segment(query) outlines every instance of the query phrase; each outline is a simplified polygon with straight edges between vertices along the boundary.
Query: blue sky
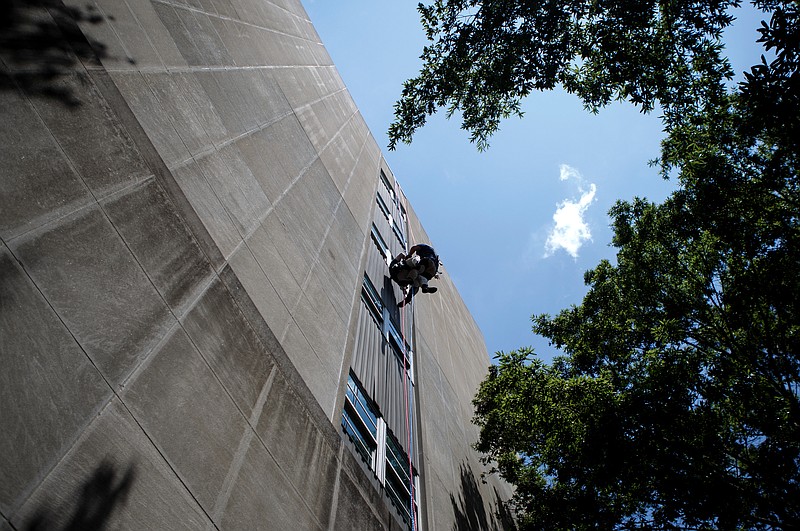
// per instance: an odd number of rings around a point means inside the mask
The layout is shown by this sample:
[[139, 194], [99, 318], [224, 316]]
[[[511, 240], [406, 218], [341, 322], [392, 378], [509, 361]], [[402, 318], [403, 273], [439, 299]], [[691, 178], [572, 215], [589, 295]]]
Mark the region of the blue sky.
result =
[[[586, 291], [582, 276], [603, 258], [614, 259], [607, 213], [616, 200], [639, 196], [658, 201], [668, 196], [675, 183], [663, 181], [646, 162], [658, 155], [662, 124], [656, 115], [642, 115], [629, 104], [615, 104], [594, 115], [586, 112], [577, 98], [558, 91], [533, 94], [524, 103], [525, 118], [507, 120], [491, 141], [489, 150], [479, 154], [456, 117], [447, 121], [441, 112], [416, 133], [413, 143], [388, 152], [386, 132], [404, 80], [417, 74], [425, 41], [414, 2], [350, 0], [305, 0], [304, 6], [393, 171], [423, 223], [444, 264], [483, 333], [490, 354], [532, 345], [541, 358], [549, 361], [556, 352], [531, 331], [531, 314], [553, 313], [580, 302]], [[739, 10], [740, 23], [727, 34], [728, 48], [737, 73], [755, 63], [761, 52], [755, 43], [757, 22], [763, 17], [751, 11]]]

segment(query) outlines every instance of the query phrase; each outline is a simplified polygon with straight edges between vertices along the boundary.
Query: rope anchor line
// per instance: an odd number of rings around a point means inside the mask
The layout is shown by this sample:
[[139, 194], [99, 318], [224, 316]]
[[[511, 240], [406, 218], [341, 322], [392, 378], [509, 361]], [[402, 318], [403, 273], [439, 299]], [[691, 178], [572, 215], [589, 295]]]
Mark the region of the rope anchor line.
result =
[[[410, 392], [408, 372], [411, 365], [409, 361], [409, 351], [408, 344], [405, 337], [405, 306], [401, 310], [401, 339], [403, 343], [403, 358], [405, 418], [407, 437], [408, 460], [409, 470], [410, 515], [411, 521], [411, 531], [415, 530], [415, 501], [413, 465], [412, 459], [413, 451], [412, 423], [413, 413], [410, 406]], [[406, 238], [405, 247], [405, 251], [408, 252], [408, 240], [413, 238], [410, 225], [406, 217], [406, 224], [410, 238]], [[414, 294], [412, 289], [410, 303], [413, 318], [414, 298]], [[403, 198], [407, 204], [407, 199], [403, 193]], [[406, 212], [408, 212], [408, 207], [406, 203]]]

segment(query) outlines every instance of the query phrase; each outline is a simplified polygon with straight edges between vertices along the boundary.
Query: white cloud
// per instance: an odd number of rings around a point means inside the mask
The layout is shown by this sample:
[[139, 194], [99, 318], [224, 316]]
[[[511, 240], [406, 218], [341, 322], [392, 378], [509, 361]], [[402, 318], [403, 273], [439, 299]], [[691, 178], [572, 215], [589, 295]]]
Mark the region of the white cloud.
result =
[[575, 169], [565, 164], [561, 164], [559, 169], [560, 171], [559, 179], [562, 181], [567, 181], [570, 177], [576, 180], [580, 183], [584, 182], [583, 181], [582, 175]]
[[557, 204], [557, 209], [553, 216], [554, 225], [547, 238], [545, 245], [545, 257], [551, 256], [559, 249], [563, 249], [573, 257], [577, 258], [579, 250], [583, 243], [592, 239], [590, 229], [584, 218], [585, 212], [595, 199], [596, 185], [591, 182], [587, 191], [583, 184], [583, 178], [577, 170], [567, 165], [560, 165], [560, 180], [564, 181], [570, 179], [578, 181], [580, 197], [577, 201], [567, 199]]

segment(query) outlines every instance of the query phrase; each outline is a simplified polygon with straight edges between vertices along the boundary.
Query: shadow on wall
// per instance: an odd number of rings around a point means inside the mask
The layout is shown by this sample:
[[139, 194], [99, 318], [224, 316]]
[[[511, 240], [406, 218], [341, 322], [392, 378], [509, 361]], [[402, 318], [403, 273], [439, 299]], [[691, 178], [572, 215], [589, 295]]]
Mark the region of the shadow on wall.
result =
[[510, 510], [508, 501], [504, 501], [500, 496], [496, 488], [493, 488], [495, 497], [496, 514], [502, 529], [512, 530], [516, 529], [515, 520], [511, 510]]
[[127, 495], [135, 479], [135, 470], [133, 465], [129, 466], [121, 478], [117, 479], [117, 473], [109, 463], [101, 463], [95, 470], [91, 477], [85, 482], [75, 501], [77, 505], [68, 520], [62, 524], [55, 523], [65, 519], [68, 508], [53, 509], [46, 507], [39, 510], [25, 529], [27, 531], [43, 531], [47, 530], [70, 531], [104, 530], [114, 510], [126, 502]]
[[76, 70], [82, 60], [95, 61], [107, 57], [106, 45], [94, 40], [87, 40], [79, 28], [78, 23], [100, 24], [105, 20], [94, 6], [88, 5], [84, 8], [67, 7], [59, 0], [1, 0], [0, 5], [0, 59], [5, 66], [0, 66], [0, 71], [7, 69], [13, 72], [13, 78], [0, 74], [0, 90], [15, 90], [15, 83], [30, 95], [52, 98], [74, 108], [79, 103], [70, 90], [59, 84], [59, 77]]
[[471, 469], [466, 463], [462, 463], [460, 469], [461, 490], [457, 499], [454, 494], [450, 494], [451, 503], [454, 511], [455, 522], [453, 527], [454, 531], [503, 530], [509, 530], [516, 529], [513, 520], [508, 509], [494, 488], [495, 499], [493, 505], [495, 510], [492, 514], [487, 514], [483, 498], [474, 474]]

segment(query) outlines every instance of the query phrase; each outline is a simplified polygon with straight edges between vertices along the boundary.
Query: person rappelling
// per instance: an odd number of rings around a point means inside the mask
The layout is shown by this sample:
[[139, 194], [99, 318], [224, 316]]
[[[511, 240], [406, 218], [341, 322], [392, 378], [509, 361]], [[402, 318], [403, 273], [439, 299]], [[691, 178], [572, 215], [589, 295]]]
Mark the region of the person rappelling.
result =
[[424, 293], [435, 293], [437, 288], [429, 285], [429, 281], [434, 278], [438, 278], [439, 258], [434, 249], [426, 244], [417, 244], [408, 249], [408, 254], [400, 253], [391, 261], [389, 268], [391, 278], [404, 290], [405, 296], [404, 300], [398, 303], [398, 307], [402, 307], [411, 301], [414, 295], [420, 290]]

